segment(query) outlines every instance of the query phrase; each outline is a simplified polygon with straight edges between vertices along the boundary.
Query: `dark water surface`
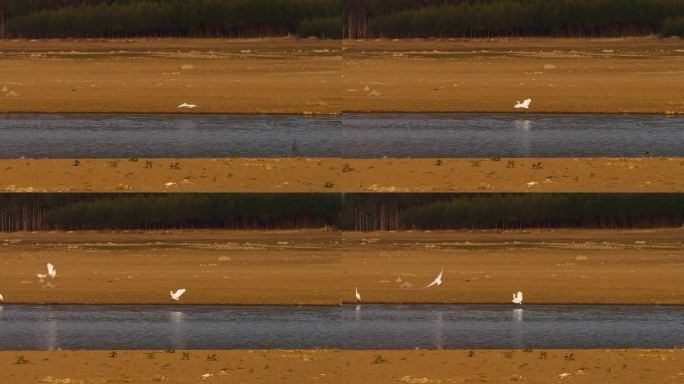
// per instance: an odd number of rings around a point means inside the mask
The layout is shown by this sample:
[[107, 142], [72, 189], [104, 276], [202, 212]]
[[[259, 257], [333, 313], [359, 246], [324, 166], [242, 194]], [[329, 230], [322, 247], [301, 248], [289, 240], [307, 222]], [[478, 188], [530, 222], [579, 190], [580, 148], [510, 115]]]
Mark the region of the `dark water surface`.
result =
[[343, 116], [313, 117], [298, 116], [192, 115], [59, 114], [14, 114], [0, 115], [0, 158], [81, 158], [174, 157], [279, 157], [292, 156], [361, 158], [398, 157], [635, 157], [647, 154], [658, 156], [684, 156], [684, 117], [653, 115], [545, 115], [523, 114], [429, 114], [347, 114]]
[[191, 349], [335, 348], [352, 349], [412, 349], [417, 347], [428, 349], [494, 348], [670, 348], [684, 345], [684, 306], [568, 306], [552, 305], [515, 307], [511, 305], [373, 305], [330, 307], [234, 306], [71, 306], [5, 305], [0, 312], [0, 350], [98, 349], [161, 349], [166, 348]]

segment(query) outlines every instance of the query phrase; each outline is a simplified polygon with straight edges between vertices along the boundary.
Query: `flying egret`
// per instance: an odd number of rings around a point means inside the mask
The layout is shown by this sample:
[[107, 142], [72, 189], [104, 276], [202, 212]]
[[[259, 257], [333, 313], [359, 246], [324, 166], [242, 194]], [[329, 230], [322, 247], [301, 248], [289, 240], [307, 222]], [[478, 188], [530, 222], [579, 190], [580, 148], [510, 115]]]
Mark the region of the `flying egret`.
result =
[[186, 292], [186, 289], [178, 289], [175, 293], [172, 291], [170, 291], [170, 295], [172, 300], [177, 301], [179, 301], [180, 297]]
[[522, 304], [523, 300], [523, 293], [520, 291], [518, 291], [517, 294], [515, 292], [513, 295], [512, 303], [517, 304]]
[[181, 103], [177, 108], [181, 109], [185, 108], [186, 109], [194, 109], [198, 106], [194, 104], [185, 103]]
[[40, 273], [36, 274], [40, 281], [41, 282], [50, 275], [51, 279], [56, 277], [56, 269], [54, 269], [54, 267], [51, 263], [47, 263], [47, 274], [44, 274]]
[[529, 97], [528, 99], [525, 99], [522, 103], [519, 101], [518, 100], [516, 105], [514, 105], [515, 110], [516, 109], [529, 109], [529, 107], [532, 101]]
[[355, 288], [355, 295], [357, 302], [361, 303], [361, 295], [359, 293], [357, 288]]
[[55, 278], [57, 274], [56, 270], [52, 264], [51, 263], [47, 263], [48, 274], [51, 278]]
[[442, 284], [443, 268], [442, 268], [439, 274], [434, 280], [433, 282], [432, 282], [424, 288], [428, 288], [433, 286], [436, 285], [440, 287], [441, 287]]

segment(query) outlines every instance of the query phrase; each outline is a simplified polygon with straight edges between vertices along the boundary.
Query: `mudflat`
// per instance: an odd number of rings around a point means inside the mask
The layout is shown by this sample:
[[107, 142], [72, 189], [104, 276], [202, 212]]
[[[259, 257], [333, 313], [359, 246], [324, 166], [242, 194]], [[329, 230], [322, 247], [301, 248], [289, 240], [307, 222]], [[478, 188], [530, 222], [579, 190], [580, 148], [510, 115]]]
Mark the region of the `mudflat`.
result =
[[562, 158], [470, 159], [391, 159], [289, 158], [257, 159], [236, 158], [232, 159], [79, 159], [62, 160], [56, 159], [30, 159], [0, 160], [0, 191], [7, 192], [678, 192], [684, 190], [684, 158]]
[[684, 81], [681, 76], [684, 71], [684, 50], [679, 39], [665, 39], [635, 37], [604, 39], [521, 38], [477, 39], [437, 39], [344, 41], [344, 58], [343, 111], [353, 112], [512, 112], [517, 100], [532, 98], [531, 112], [546, 113], [639, 113], [684, 114]]
[[0, 69], [3, 74], [0, 84], [0, 113], [15, 112], [162, 113], [190, 113], [177, 108], [182, 102], [199, 105], [192, 113], [233, 113], [336, 114], [340, 113], [341, 47], [340, 42], [283, 38], [266, 39], [142, 39], [120, 40], [0, 40]]
[[[0, 257], [3, 261], [0, 277], [5, 303], [124, 304], [170, 304], [169, 290], [183, 287], [189, 289], [182, 299], [183, 304], [245, 304], [334, 305], [354, 301], [354, 287], [358, 287], [366, 303], [509, 303], [513, 291], [522, 290], [528, 304], [684, 304], [684, 284], [681, 277], [684, 272], [684, 229], [652, 230], [547, 230], [404, 232], [333, 232], [321, 230], [291, 231], [107, 231], [28, 233], [5, 233], [0, 242]], [[56, 264], [58, 278], [40, 281], [35, 273], [44, 273], [47, 261]], [[440, 288], [424, 289], [444, 267], [444, 285]]]
[[543, 383], [570, 382], [593, 383], [612, 383], [675, 382], [684, 377], [684, 349], [656, 350], [629, 349], [625, 350], [475, 350], [471, 351], [453, 350], [338, 351], [334, 350], [254, 350], [212, 351], [208, 350], [170, 351], [5, 351], [0, 352], [0, 381], [10, 383], [67, 383], [94, 384], [113, 382], [136, 383], [146, 382], [185, 383], [195, 382], [224, 383], [246, 382], [253, 383], [398, 383], [421, 384], [481, 382], [506, 383], [514, 382]]

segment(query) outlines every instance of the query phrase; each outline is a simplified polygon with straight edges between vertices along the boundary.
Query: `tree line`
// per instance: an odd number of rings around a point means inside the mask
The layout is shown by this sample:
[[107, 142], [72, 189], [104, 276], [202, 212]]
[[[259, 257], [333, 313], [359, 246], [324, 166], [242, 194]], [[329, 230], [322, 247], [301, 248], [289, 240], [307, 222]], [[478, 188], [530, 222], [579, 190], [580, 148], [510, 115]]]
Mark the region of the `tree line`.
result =
[[296, 35], [303, 37], [340, 38], [342, 34], [342, 0], [0, 0], [0, 11], [3, 35], [8, 37], [31, 38], [88, 37], [199, 37], [258, 37]]
[[684, 23], [684, 0], [346, 0], [344, 11], [344, 33], [347, 38], [383, 37], [388, 38], [525, 36], [590, 37], [602, 37], [659, 34], [667, 36], [681, 36]]
[[149, 230], [174, 228], [197, 229], [283, 229], [326, 228], [352, 231], [477, 229], [565, 228], [642, 228], [675, 227], [684, 225], [684, 194], [579, 194], [569, 193], [547, 194], [362, 194], [276, 194], [202, 193], [194, 194], [0, 194], [0, 232], [44, 230], [137, 229]]

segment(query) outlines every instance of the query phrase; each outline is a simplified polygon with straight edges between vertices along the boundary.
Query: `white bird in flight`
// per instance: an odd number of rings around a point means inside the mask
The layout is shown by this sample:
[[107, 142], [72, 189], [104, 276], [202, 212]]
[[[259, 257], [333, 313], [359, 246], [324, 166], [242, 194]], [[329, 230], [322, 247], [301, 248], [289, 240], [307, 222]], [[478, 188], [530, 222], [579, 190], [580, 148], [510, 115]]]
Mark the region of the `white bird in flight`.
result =
[[52, 278], [55, 278], [57, 275], [56, 269], [54, 267], [51, 263], [47, 263], [47, 274], [43, 274], [39, 273], [35, 275], [41, 280], [41, 281], [48, 276]]
[[529, 109], [529, 107], [532, 101], [529, 97], [528, 99], [525, 99], [522, 103], [519, 101], [517, 101], [517, 104], [513, 107], [516, 109]]
[[433, 282], [432, 282], [424, 288], [428, 288], [433, 286], [436, 285], [440, 287], [441, 287], [442, 284], [443, 268], [442, 268], [439, 274], [434, 280]]
[[198, 106], [194, 104], [185, 103], [181, 103], [177, 108], [182, 109], [184, 108], [189, 109], [194, 109]]
[[172, 291], [170, 291], [170, 295], [172, 300], [177, 301], [179, 301], [180, 297], [186, 292], [186, 289], [178, 289], [175, 293]]
[[355, 288], [355, 295], [357, 302], [361, 302], [361, 295], [359, 293], [357, 288]]
[[512, 303], [517, 304], [522, 304], [523, 300], [523, 293], [520, 291], [518, 291], [517, 294], [515, 292], [513, 295]]

